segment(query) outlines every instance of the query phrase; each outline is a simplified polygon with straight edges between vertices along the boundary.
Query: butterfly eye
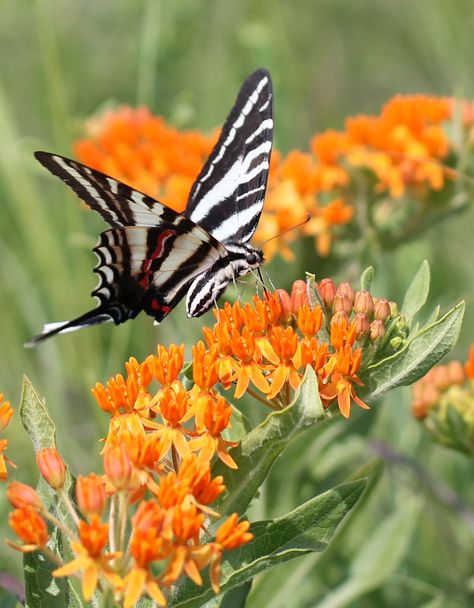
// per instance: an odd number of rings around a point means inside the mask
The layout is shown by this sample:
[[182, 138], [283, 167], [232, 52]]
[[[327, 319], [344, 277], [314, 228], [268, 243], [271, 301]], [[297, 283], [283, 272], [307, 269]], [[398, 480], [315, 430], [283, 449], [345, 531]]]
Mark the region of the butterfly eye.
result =
[[247, 256], [247, 263], [250, 265], [257, 265], [259, 261], [257, 256], [256, 253], [252, 252], [250, 252]]

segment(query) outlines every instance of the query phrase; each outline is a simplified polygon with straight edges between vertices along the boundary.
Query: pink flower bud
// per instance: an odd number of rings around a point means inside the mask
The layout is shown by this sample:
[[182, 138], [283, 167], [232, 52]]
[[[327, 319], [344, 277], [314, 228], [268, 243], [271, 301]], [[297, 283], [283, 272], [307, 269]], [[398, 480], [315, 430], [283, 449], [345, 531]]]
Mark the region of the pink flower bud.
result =
[[354, 317], [351, 322], [351, 326], [353, 326], [355, 330], [356, 336], [358, 339], [368, 334], [370, 330], [370, 325], [366, 315], [359, 311]]
[[374, 304], [373, 299], [371, 295], [368, 291], [360, 291], [356, 292], [354, 300], [354, 309], [356, 313], [363, 313], [368, 316], [372, 316], [374, 309]]
[[294, 281], [291, 292], [291, 307], [294, 314], [305, 304], [309, 304], [306, 285], [305, 281], [299, 280]]
[[26, 484], [16, 481], [9, 484], [6, 494], [11, 505], [15, 508], [21, 508], [27, 505], [31, 506], [37, 510], [41, 510], [43, 508], [43, 504], [36, 490]]
[[354, 292], [351, 286], [348, 282], [342, 282], [339, 286], [337, 290], [337, 294], [341, 294], [346, 296], [349, 301], [351, 305], [351, 308], [354, 302]]
[[322, 279], [317, 287], [318, 292], [322, 301], [327, 308], [331, 309], [333, 305], [334, 299], [336, 292], [336, 288], [331, 278]]
[[385, 328], [383, 322], [379, 319], [375, 319], [370, 325], [370, 339], [374, 342], [382, 339], [385, 334]]
[[335, 296], [333, 304], [333, 312], [337, 312], [341, 311], [346, 313], [348, 315], [352, 312], [352, 305], [351, 301], [347, 297], [347, 296], [343, 294], [337, 293]]
[[37, 452], [36, 457], [38, 467], [42, 476], [51, 487], [56, 490], [60, 489], [64, 486], [66, 471], [65, 465], [58, 451], [54, 448], [46, 448]]
[[378, 320], [384, 321], [390, 317], [391, 313], [390, 304], [388, 300], [380, 298], [375, 302], [374, 309], [374, 318]]

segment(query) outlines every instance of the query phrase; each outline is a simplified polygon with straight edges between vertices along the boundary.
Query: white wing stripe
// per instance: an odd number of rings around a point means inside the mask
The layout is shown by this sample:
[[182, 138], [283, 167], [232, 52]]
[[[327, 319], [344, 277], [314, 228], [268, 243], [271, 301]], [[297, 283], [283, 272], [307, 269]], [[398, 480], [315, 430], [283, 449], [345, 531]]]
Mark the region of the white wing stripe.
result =
[[264, 161], [248, 172], [245, 175], [241, 176], [239, 181], [240, 185], [246, 183], [247, 183], [257, 176], [261, 171], [269, 169], [269, 165], [268, 160], [264, 160]]
[[270, 130], [273, 128], [273, 121], [271, 118], [267, 118], [269, 119], [264, 120], [254, 132], [247, 138], [245, 142], [246, 144], [250, 144], [256, 137], [260, 135], [263, 131]]
[[[236, 234], [236, 218], [232, 216], [221, 223], [218, 228], [214, 231], [214, 235], [217, 240], [222, 241], [228, 239]], [[239, 211], [238, 219], [240, 226], [244, 226], [251, 222], [261, 212], [262, 206], [262, 200], [257, 200], [253, 205], [245, 209]]]
[[220, 204], [235, 191], [238, 184], [241, 171], [242, 157], [239, 157], [234, 163], [221, 180], [210, 190], [206, 194], [200, 201], [198, 206], [189, 217], [193, 222], [198, 223], [209, 214], [213, 207]]
[[257, 158], [263, 154], [268, 154], [270, 151], [272, 146], [271, 141], [267, 140], [254, 149], [247, 153], [242, 164], [242, 171], [245, 175], [253, 160]]
[[266, 190], [265, 189], [265, 185], [262, 185], [258, 187], [250, 190], [236, 197], [236, 201], [240, 201], [248, 196], [255, 194], [258, 192]]

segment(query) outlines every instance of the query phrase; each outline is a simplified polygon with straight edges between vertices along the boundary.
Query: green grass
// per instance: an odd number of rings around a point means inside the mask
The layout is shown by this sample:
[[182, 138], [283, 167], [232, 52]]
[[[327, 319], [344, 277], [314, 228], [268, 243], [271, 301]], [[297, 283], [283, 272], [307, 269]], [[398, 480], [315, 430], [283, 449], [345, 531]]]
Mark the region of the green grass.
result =
[[[31, 157], [36, 148], [70, 154], [72, 141], [80, 134], [82, 121], [108, 100], [131, 104], [144, 103], [178, 126], [209, 130], [221, 124], [244, 77], [260, 64], [270, 69], [275, 83], [275, 143], [280, 150], [305, 149], [314, 132], [341, 126], [346, 115], [377, 112], [386, 99], [401, 91], [474, 97], [472, 57], [473, 10], [471, 2], [369, 0], [349, 3], [343, 0], [260, 1], [183, 0], [179, 2], [114, 0], [90, 3], [44, 0], [17, 2], [3, 0], [0, 24], [0, 261], [0, 389], [16, 406], [23, 373], [27, 374], [47, 400], [59, 429], [59, 446], [82, 473], [93, 465], [97, 444], [106, 423], [93, 404], [88, 388], [119, 370], [130, 355], [143, 357], [154, 350], [156, 342], [190, 342], [199, 336], [202, 321], [183, 321], [182, 311], [177, 311], [158, 330], [144, 317], [118, 328], [106, 326], [60, 337], [33, 351], [22, 346], [47, 321], [66, 319], [82, 313], [93, 305], [89, 294], [95, 283], [91, 250], [102, 225], [100, 219], [84, 211], [62, 184], [53, 180]], [[405, 463], [383, 454], [389, 462], [380, 488], [328, 560], [318, 563], [303, 560], [260, 579], [255, 586], [253, 607], [284, 577], [290, 587], [268, 600], [268, 606], [315, 606], [344, 579], [351, 560], [374, 527], [416, 495], [425, 513], [387, 579], [348, 606], [417, 606], [439, 593], [444, 605], [463, 606], [461, 593], [473, 556], [472, 470], [465, 458], [433, 445], [409, 417], [409, 392], [399, 390], [368, 413], [358, 415], [327, 442], [318, 436], [296, 446], [275, 470], [255, 508], [261, 515], [281, 514], [279, 498], [287, 476], [297, 471], [292, 505], [352, 472], [354, 460], [362, 463], [379, 450], [381, 440], [406, 459]], [[423, 258], [430, 260], [433, 282], [430, 304], [452, 305], [463, 297], [467, 300], [466, 320], [457, 352], [463, 357], [473, 338], [474, 271], [472, 263], [474, 216], [471, 208], [388, 255], [372, 261], [377, 270], [377, 291], [397, 300]], [[277, 259], [269, 270], [285, 288], [307, 268], [320, 277], [338, 272], [334, 263], [317, 259], [311, 247], [302, 247], [296, 262], [290, 266]], [[11, 426], [9, 453], [21, 466], [14, 476], [34, 483], [31, 449], [16, 419]], [[0, 570], [10, 570], [11, 552], [0, 547]], [[7, 506], [0, 502], [0, 517], [6, 520]], [[293, 604], [282, 601], [298, 588]], [[416, 473], [409, 463], [422, 467]]]

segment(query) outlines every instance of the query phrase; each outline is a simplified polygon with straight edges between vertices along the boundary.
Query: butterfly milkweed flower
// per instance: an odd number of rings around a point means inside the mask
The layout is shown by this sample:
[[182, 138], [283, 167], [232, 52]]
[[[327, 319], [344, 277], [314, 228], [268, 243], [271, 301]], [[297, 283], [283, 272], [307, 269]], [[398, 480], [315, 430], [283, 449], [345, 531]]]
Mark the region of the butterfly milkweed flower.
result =
[[[5, 481], [8, 477], [7, 464], [10, 466], [15, 467], [14, 463], [4, 454], [8, 446], [8, 440], [0, 437], [0, 481]], [[4, 395], [0, 392], [0, 432], [3, 432], [7, 427], [13, 414], [13, 409], [8, 401], [3, 400]]]

